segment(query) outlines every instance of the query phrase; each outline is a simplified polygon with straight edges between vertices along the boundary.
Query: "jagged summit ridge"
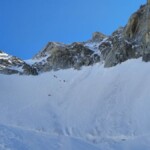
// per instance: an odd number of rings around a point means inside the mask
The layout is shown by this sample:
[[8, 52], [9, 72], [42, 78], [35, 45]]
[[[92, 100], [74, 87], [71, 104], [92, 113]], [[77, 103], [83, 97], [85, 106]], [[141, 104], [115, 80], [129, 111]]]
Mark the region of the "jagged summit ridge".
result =
[[[80, 44], [87, 48], [88, 48], [93, 51], [96, 51], [93, 53], [91, 53], [91, 57], [94, 54], [98, 54], [99, 58], [98, 61], [99, 61], [103, 62], [105, 67], [111, 67], [123, 62], [129, 59], [142, 57], [144, 62], [145, 61], [149, 61], [150, 59], [150, 8], [150, 1], [148, 0], [147, 4], [143, 5], [130, 17], [128, 22], [126, 26], [125, 27], [121, 27], [114, 32], [109, 36], [105, 36], [104, 34], [97, 32], [94, 33], [92, 39], [85, 42], [80, 42]], [[87, 63], [83, 64], [85, 63], [80, 64], [78, 68], [79, 68], [84, 65], [90, 65], [96, 62], [93, 62], [88, 64]], [[71, 67], [77, 68], [72, 65], [71, 65], [66, 68]], [[66, 47], [70, 48], [73, 46], [68, 47], [68, 45], [64, 47]], [[59, 69], [63, 69], [62, 67], [58, 68]], [[65, 53], [65, 49], [64, 51], [61, 53]], [[76, 48], [79, 49], [79, 47]], [[50, 58], [49, 61], [51, 61]]]
[[[147, 0], [147, 4], [143, 5], [130, 17], [128, 22], [126, 26], [118, 29], [109, 36], [107, 36], [99, 32], [95, 32], [90, 40], [83, 42], [75, 42], [71, 44], [66, 44], [55, 42], [50, 42], [37, 54], [29, 61], [24, 62], [23, 60], [20, 64], [26, 64], [31, 70], [35, 70], [30, 74], [34, 74], [37, 70], [38, 73], [53, 70], [66, 69], [68, 68], [81, 69], [82, 66], [87, 66], [92, 65], [98, 62], [103, 63], [105, 67], [111, 67], [123, 62], [129, 59], [142, 57], [144, 62], [150, 61], [150, 0]], [[1, 72], [6, 72], [3, 70], [9, 69], [11, 65], [4, 64], [4, 57], [0, 58], [1, 66]], [[15, 69], [15, 72], [18, 73]]]
[[[100, 55], [99, 46], [104, 39], [106, 39], [106, 37], [104, 34], [96, 32], [97, 33], [93, 33], [93, 35], [92, 39], [85, 42], [75, 42], [71, 44], [67, 44], [56, 42], [50, 42], [38, 53], [30, 60], [22, 61], [25, 65], [29, 67], [33, 73], [26, 73], [22, 71], [20, 73], [20, 66], [22, 66], [22, 63], [15, 65], [16, 68], [14, 69], [13, 70], [14, 66], [5, 64], [2, 70], [2, 67], [1, 69], [1, 73], [10, 74], [18, 73], [21, 74], [29, 74], [36, 75], [37, 73], [44, 72], [52, 70], [66, 69], [69, 68], [79, 69], [83, 66], [87, 66], [91, 65], [100, 61]], [[20, 59], [18, 58], [18, 60], [22, 60]], [[3, 57], [2, 60], [4, 59]]]
[[93, 35], [92, 39], [89, 40], [85, 42], [75, 42], [70, 44], [66, 44], [55, 42], [50, 42], [44, 47], [42, 51], [41, 51], [33, 57], [33, 61], [32, 65], [36, 68], [37, 68], [38, 72], [43, 72], [53, 70], [65, 69], [70, 68], [79, 69], [83, 66], [87, 66], [92, 65], [100, 61], [100, 56], [99, 45], [108, 37], [103, 34], [98, 32], [94, 32]]

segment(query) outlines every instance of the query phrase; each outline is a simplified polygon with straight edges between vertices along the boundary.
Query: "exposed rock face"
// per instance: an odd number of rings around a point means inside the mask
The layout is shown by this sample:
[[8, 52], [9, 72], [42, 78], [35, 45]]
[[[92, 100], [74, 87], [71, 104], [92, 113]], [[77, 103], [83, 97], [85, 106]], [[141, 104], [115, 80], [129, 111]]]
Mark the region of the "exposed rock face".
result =
[[142, 5], [137, 12], [136, 12], [130, 17], [129, 21], [125, 27], [122, 27], [115, 31], [112, 35], [108, 37], [98, 32], [93, 33], [93, 35], [92, 39], [82, 43], [74, 43], [70, 45], [55, 44], [49, 43], [45, 49], [42, 51], [44, 52], [43, 56], [45, 55], [45, 51], [50, 55], [47, 59], [46, 63], [42, 64], [42, 66], [39, 65], [39, 63], [35, 64], [35, 67], [40, 66], [41, 67], [37, 69], [39, 70], [44, 70], [42, 71], [54, 69], [54, 70], [61, 69], [70, 68], [72, 67], [78, 69], [82, 66], [86, 65], [84, 66], [90, 65], [99, 61], [104, 62], [104, 66], [107, 67], [111, 67], [123, 62], [129, 59], [142, 57], [144, 61], [150, 61], [150, 0], [148, 0], [146, 5]]
[[91, 42], [101, 42], [104, 38], [108, 37], [107, 36], [99, 32], [94, 32], [92, 36]]
[[[133, 58], [137, 58], [142, 57], [144, 61], [150, 61], [150, 1], [148, 1], [146, 5], [142, 5], [139, 10], [132, 15], [129, 20], [128, 24], [121, 30], [119, 30], [113, 33], [108, 39], [109, 42], [104, 43], [103, 45], [107, 45], [104, 47], [106, 48], [100, 47], [100, 52], [101, 50], [105, 63], [105, 67], [110, 67], [118, 64], [119, 63], [126, 61], [128, 59]], [[112, 45], [108, 44], [110, 41]]]
[[123, 62], [129, 59], [142, 57], [144, 62], [150, 61], [150, 0], [147, 0], [147, 4], [140, 7], [138, 11], [133, 14], [130, 18], [126, 26], [120, 28], [114, 32], [111, 36], [107, 36], [99, 32], [93, 33], [92, 39], [85, 42], [75, 42], [69, 45], [60, 43], [53, 42], [49, 42], [44, 49], [37, 54], [31, 61], [30, 65], [23, 61], [18, 58], [10, 56], [0, 51], [0, 73], [12, 74], [16, 73], [23, 74], [30, 74], [35, 75], [40, 72], [44, 72], [52, 70], [65, 69], [70, 68], [79, 69], [83, 66], [88, 66], [98, 62], [104, 63], [104, 67], [111, 67]]
[[124, 33], [126, 38], [133, 39], [137, 38], [135, 39], [138, 40], [142, 40], [143, 36], [143, 33], [144, 35], [146, 31], [147, 33], [147, 25], [146, 16], [147, 18], [146, 14], [147, 16], [146, 10], [147, 12], [146, 8], [147, 10], [147, 5], [144, 5], [140, 7], [140, 9], [131, 16], [127, 25], [125, 28], [125, 29]]
[[36, 75], [38, 74], [36, 70], [36, 69], [25, 63], [25, 62], [18, 58], [13, 56], [11, 56], [1, 51], [0, 52], [0, 73], [7, 74], [13, 74], [28, 75]]
[[140, 46], [134, 41], [129, 40], [124, 37], [124, 28], [120, 28], [111, 35], [105, 42], [101, 44], [99, 48], [101, 52], [104, 62], [105, 67], [110, 67], [114, 66], [131, 58], [137, 58], [141, 56], [141, 50], [139, 50]]
[[51, 43], [48, 43], [44, 50], [37, 54], [33, 59], [36, 62], [32, 65], [35, 67], [36, 67], [39, 72], [43, 72], [53, 70], [63, 69], [72, 68], [79, 69], [83, 66], [86, 66], [91, 65], [99, 61], [100, 61], [100, 56], [97, 54], [87, 46], [86, 47], [84, 43], [80, 43], [76, 42], [69, 45], [65, 45], [60, 43], [49, 42]]
[[96, 32], [95, 34], [94, 32], [92, 39], [85, 42], [75, 42], [69, 45], [61, 43], [55, 42], [49, 42], [44, 49], [34, 56], [32, 60], [26, 61], [24, 61], [16, 57], [12, 56], [9, 55], [3, 52], [0, 52], [0, 73], [9, 74], [32, 75], [36, 75], [41, 72], [44, 72], [52, 70], [66, 69], [70, 68], [79, 69], [83, 66], [87, 66], [92, 65], [100, 61], [100, 55], [99, 46], [104, 39], [106, 39], [106, 36], [101, 33]]

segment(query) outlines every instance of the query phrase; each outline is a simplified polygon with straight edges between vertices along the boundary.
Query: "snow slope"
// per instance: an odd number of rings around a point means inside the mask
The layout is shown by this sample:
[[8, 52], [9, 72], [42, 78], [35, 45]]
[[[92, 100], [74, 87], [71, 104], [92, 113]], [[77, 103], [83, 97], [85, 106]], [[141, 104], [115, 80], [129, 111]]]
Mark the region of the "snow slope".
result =
[[43, 132], [31, 130], [24, 129], [17, 127], [8, 126], [0, 125], [0, 150], [65, 150], [69, 149], [74, 150], [99, 150], [95, 146], [91, 144], [81, 140], [73, 138], [61, 136], [52, 136], [49, 134]]
[[150, 64], [142, 62], [140, 58], [136, 60], [129, 60], [115, 67], [109, 68], [105, 68], [99, 64], [92, 66], [82, 68], [82, 70], [75, 70], [71, 69], [48, 72], [35, 77], [31, 76], [25, 76], [13, 75], [9, 76], [5, 75], [0, 75], [0, 150], [19, 150], [21, 149], [26, 150], [30, 149], [43, 150], [43, 149], [56, 150], [103, 150], [101, 149], [110, 150], [142, 150], [140, 149], [149, 150], [150, 148], [150, 108], [150, 75]]

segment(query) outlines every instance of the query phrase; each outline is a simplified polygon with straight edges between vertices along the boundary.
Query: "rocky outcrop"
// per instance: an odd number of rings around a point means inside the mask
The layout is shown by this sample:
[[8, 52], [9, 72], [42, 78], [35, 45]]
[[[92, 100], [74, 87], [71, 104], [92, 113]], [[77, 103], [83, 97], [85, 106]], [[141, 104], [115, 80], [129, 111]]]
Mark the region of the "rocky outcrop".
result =
[[9, 55], [1, 51], [0, 52], [0, 73], [5, 74], [13, 74], [28, 75], [36, 75], [38, 74], [35, 68], [32, 67], [20, 59], [16, 57], [12, 56]]
[[0, 73], [12, 74], [16, 73], [21, 74], [37, 75], [40, 72], [47, 72], [45, 71], [64, 69], [70, 68], [79, 69], [83, 66], [88, 66], [98, 62], [104, 63], [104, 67], [111, 67], [121, 63], [129, 59], [142, 57], [145, 62], [150, 61], [150, 0], [147, 0], [147, 4], [140, 7], [138, 11], [133, 14], [130, 18], [126, 26], [125, 27], [121, 27], [109, 36], [107, 36], [99, 32], [95, 32], [90, 40], [83, 42], [75, 42], [71, 44], [64, 44], [56, 42], [49, 42], [44, 49], [34, 56], [30, 64], [20, 59], [6, 54], [0, 51]]
[[93, 42], [100, 42], [107, 37], [107, 36], [102, 33], [98, 32], [94, 32], [92, 36], [92, 39], [88, 41]]
[[52, 70], [66, 69], [70, 68], [79, 69], [83, 66], [87, 66], [92, 65], [100, 61], [100, 54], [99, 47], [100, 43], [107, 37], [101, 33], [96, 32], [95, 34], [94, 32], [92, 39], [85, 42], [75, 42], [71, 44], [66, 44], [55, 42], [50, 42], [46, 45], [44, 49], [42, 50], [37, 54], [32, 59], [28, 61], [24, 61], [16, 57], [12, 56], [9, 55], [3, 52], [0, 52], [0, 73], [6, 74], [10, 74], [31, 75], [37, 75], [38, 73], [45, 72]]
[[90, 49], [82, 43], [80, 43], [76, 42], [69, 45], [65, 45], [60, 43], [49, 42], [47, 45], [44, 49], [44, 50], [37, 54], [33, 59], [36, 62], [32, 65], [40, 72], [43, 72], [53, 70], [63, 69], [72, 68], [79, 69], [83, 66], [86, 66], [91, 65], [99, 61], [100, 61], [100, 57], [98, 54], [94, 54], [94, 51]]
[[111, 67], [116, 65], [129, 59], [133, 58], [137, 58], [142, 57], [143, 59], [143, 61], [150, 61], [150, 10], [150, 2], [148, 1], [146, 5], [142, 5], [137, 12], [136, 12], [130, 17], [129, 21], [125, 27], [116, 31], [101, 45], [100, 46], [99, 48], [101, 52], [103, 59], [105, 63], [105, 67]]
[[104, 66], [107, 67], [111, 67], [116, 65], [129, 59], [133, 58], [137, 58], [141, 56], [141, 53], [140, 46], [135, 42], [125, 38], [123, 34], [124, 34], [124, 29], [126, 28], [120, 28], [112, 34], [108, 39], [99, 46], [99, 48], [101, 52], [101, 57], [103, 58], [104, 62]]

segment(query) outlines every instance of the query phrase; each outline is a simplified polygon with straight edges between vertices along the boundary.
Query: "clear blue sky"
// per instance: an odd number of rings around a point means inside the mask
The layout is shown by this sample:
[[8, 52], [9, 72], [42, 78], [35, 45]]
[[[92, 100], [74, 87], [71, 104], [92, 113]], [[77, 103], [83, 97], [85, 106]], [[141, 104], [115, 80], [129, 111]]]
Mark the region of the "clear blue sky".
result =
[[67, 43], [70, 43], [74, 41], [84, 41], [90, 38], [93, 32], [99, 31], [105, 34], [110, 34], [120, 26], [124, 26], [127, 22], [129, 17], [134, 11], [138, 9], [140, 5], [146, 3], [146, 0], [0, 0], [0, 49], [8, 53], [19, 57], [25, 59], [31, 58], [34, 55], [46, 45], [48, 41], [55, 41]]

